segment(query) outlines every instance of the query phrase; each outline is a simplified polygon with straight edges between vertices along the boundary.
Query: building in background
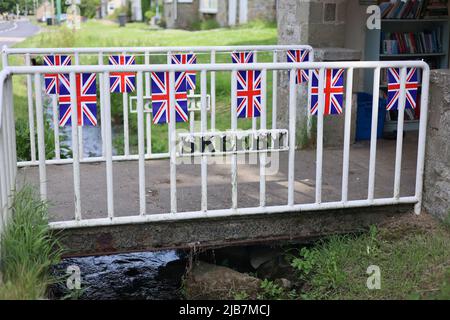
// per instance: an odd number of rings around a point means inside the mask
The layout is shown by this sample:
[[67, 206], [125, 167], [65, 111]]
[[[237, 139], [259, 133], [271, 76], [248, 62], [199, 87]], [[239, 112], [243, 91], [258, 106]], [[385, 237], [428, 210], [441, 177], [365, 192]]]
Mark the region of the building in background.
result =
[[51, 2], [47, 1], [44, 1], [36, 10], [36, 19], [41, 22], [45, 22], [48, 18], [52, 18], [54, 16], [55, 12], [54, 8], [52, 7]]
[[198, 21], [210, 19], [215, 20], [220, 27], [231, 26], [247, 23], [247, 22], [258, 19], [272, 21], [276, 20], [276, 0], [185, 0], [164, 0], [164, 16], [167, 28], [178, 28], [185, 29], [189, 28]]

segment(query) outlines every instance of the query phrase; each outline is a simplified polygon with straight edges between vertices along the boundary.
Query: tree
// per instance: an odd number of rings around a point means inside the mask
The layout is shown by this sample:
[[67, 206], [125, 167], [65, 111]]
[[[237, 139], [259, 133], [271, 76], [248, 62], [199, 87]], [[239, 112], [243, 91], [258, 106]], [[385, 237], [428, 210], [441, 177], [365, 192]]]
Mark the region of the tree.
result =
[[83, 16], [89, 18], [94, 18], [96, 14], [97, 9], [100, 5], [100, 0], [81, 0], [80, 7], [81, 16]]

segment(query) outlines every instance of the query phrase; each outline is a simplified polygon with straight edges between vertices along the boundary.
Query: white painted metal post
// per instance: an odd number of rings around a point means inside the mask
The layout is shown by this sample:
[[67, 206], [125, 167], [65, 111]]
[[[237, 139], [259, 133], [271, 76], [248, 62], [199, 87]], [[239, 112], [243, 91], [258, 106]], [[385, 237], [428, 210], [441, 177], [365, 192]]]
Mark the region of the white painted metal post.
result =
[[414, 210], [415, 214], [421, 214], [422, 200], [424, 166], [425, 158], [426, 131], [427, 127], [428, 107], [428, 103], [430, 71], [428, 65], [422, 69], [422, 81], [421, 102], [420, 106], [421, 110], [420, 114], [418, 146], [416, 177], [415, 197], [417, 200]]
[[81, 220], [81, 203], [80, 180], [80, 158], [79, 154], [78, 121], [77, 98], [76, 89], [76, 73], [71, 71], [70, 76], [70, 90], [71, 112], [71, 124], [72, 142], [73, 164], [74, 191], [75, 213], [75, 220]]
[[111, 120], [111, 106], [110, 101], [109, 78], [109, 72], [103, 72], [104, 89], [104, 103], [105, 111], [104, 109], [105, 121], [105, 145], [106, 169], [107, 191], [107, 202], [108, 218], [112, 219], [114, 216], [114, 204], [113, 175], [112, 152], [112, 143]]
[[[272, 129], [276, 129], [277, 127], [277, 105], [278, 75], [278, 70], [273, 70], [272, 75], [273, 80], [272, 83], [273, 88], [272, 89]], [[277, 52], [275, 49], [273, 52], [273, 62], [276, 63], [277, 61]]]
[[319, 80], [318, 101], [317, 124], [317, 139], [316, 162], [316, 189], [315, 198], [316, 204], [320, 204], [322, 201], [322, 182], [323, 150], [323, 130], [324, 116], [325, 100], [324, 91], [325, 73], [325, 69], [321, 68], [319, 71]]
[[295, 80], [296, 71], [297, 70], [293, 69], [289, 71], [289, 149], [288, 172], [288, 205], [293, 207], [294, 203], [294, 199], [295, 165], [295, 158], [296, 136], [296, 102], [297, 96]]
[[[99, 79], [100, 99], [99, 108], [100, 106], [101, 128], [102, 150], [102, 156], [104, 157], [106, 153], [105, 128], [105, 124], [104, 126], [105, 119], [105, 115], [104, 111], [105, 108], [103, 100], [104, 100], [104, 92], [105, 88], [104, 87], [103, 75], [104, 74], [100, 73], [97, 75]], [[103, 53], [99, 51], [98, 56], [98, 65], [103, 65]], [[109, 82], [106, 88], [109, 89]]]
[[[129, 132], [129, 124], [128, 103], [128, 93], [124, 92], [122, 95], [123, 101], [123, 119], [124, 123], [123, 124], [124, 126], [123, 131], [124, 129], [124, 153], [127, 157], [130, 153]], [[121, 53], [124, 57], [126, 56], [126, 52]]]
[[394, 198], [399, 200], [400, 194], [401, 168], [402, 159], [403, 143], [403, 138], [404, 118], [406, 98], [406, 88], [407, 70], [405, 66], [400, 69], [400, 90], [398, 104], [397, 134], [396, 149], [395, 171], [394, 176]]
[[[201, 73], [201, 130], [202, 134], [207, 133], [207, 75], [205, 70], [202, 70]], [[202, 155], [201, 162], [201, 210], [205, 213], [207, 210], [207, 169], [208, 159], [206, 155]]]
[[40, 196], [42, 200], [47, 200], [47, 182], [45, 158], [46, 156], [45, 149], [44, 126], [44, 120], [42, 102], [42, 94], [41, 75], [36, 73], [35, 78], [35, 85], [36, 107], [36, 120], [37, 128], [38, 148], [39, 170], [40, 192]]
[[[262, 130], [266, 130], [267, 126], [267, 102], [266, 104], [267, 98], [267, 70], [263, 69], [261, 72], [261, 113], [260, 126]], [[260, 206], [265, 208], [266, 204], [266, 162], [267, 152], [261, 152], [260, 155]], [[263, 149], [267, 148], [264, 144]]]
[[[210, 76], [210, 98], [211, 118], [211, 122], [210, 127], [213, 132], [215, 131], [216, 119], [216, 75], [215, 71], [211, 71]], [[212, 50], [211, 53], [210, 63], [215, 65], [216, 61], [216, 54], [215, 50]]]
[[[147, 156], [150, 157], [152, 152], [151, 137], [151, 114], [150, 112], [146, 112], [145, 117], [146, 115], [146, 148]], [[151, 83], [150, 72], [145, 72], [145, 93], [146, 97], [151, 95]], [[150, 55], [148, 51], [146, 51], [145, 54], [145, 65], [150, 65]]]
[[170, 187], [171, 209], [171, 213], [177, 213], [177, 197], [176, 174], [176, 114], [175, 105], [176, 101], [175, 88], [175, 72], [170, 70], [169, 75], [169, 96], [170, 102], [168, 107], [169, 119], [169, 142], [170, 164]]
[[[170, 123], [168, 126], [168, 148], [170, 154], [171, 135], [170, 128]], [[171, 60], [172, 52], [169, 51], [167, 54], [167, 64], [169, 65], [171, 64]], [[170, 119], [170, 106], [168, 106], [169, 108], [168, 115]], [[175, 91], [174, 93], [174, 98], [175, 96]], [[171, 99], [170, 96], [169, 99]], [[175, 82], [175, 77], [174, 80]]]
[[377, 141], [378, 114], [379, 102], [379, 96], [380, 74], [380, 67], [376, 67], [374, 70], [373, 93], [372, 110], [371, 132], [370, 151], [369, 169], [368, 188], [368, 200], [372, 202], [374, 198], [375, 176], [376, 161]]
[[[77, 126], [78, 130], [79, 149], [79, 153], [80, 159], [83, 159], [84, 157], [84, 153], [83, 134], [83, 126]], [[78, 52], [75, 52], [75, 57], [74, 55], [75, 61], [75, 65], [79, 65], [79, 56]]]
[[[235, 132], [237, 129], [237, 100], [236, 102], [237, 94], [237, 71], [233, 70], [231, 74], [231, 129]], [[231, 157], [231, 175], [232, 197], [232, 209], [236, 210], [238, 205], [237, 188], [237, 154], [233, 153]], [[234, 148], [237, 148], [237, 142], [235, 137], [234, 141]]]
[[[30, 143], [31, 161], [34, 162], [36, 161], [36, 150], [35, 131], [35, 127], [33, 100], [33, 92], [32, 81], [33, 77], [32, 74], [27, 74], [27, 85], [28, 107], [28, 115], [30, 135]], [[31, 63], [30, 54], [26, 54], [26, 65], [31, 67]]]
[[[252, 129], [253, 131], [257, 130], [257, 119], [256, 117], [252, 117]], [[255, 51], [254, 54], [254, 63], [257, 63], [257, 51]], [[253, 149], [254, 140], [252, 138], [251, 143], [251, 148]]]
[[146, 213], [145, 185], [145, 148], [144, 125], [143, 102], [143, 76], [142, 72], [137, 72], [137, 100], [138, 134], [138, 142], [139, 164], [139, 188], [140, 210], [140, 215], [145, 215]]
[[351, 119], [352, 107], [353, 73], [353, 68], [347, 68], [346, 83], [345, 106], [344, 114], [345, 113], [344, 141], [343, 148], [343, 160], [342, 183], [342, 202], [345, 203], [348, 201], [348, 188], [349, 166], [350, 143], [351, 129]]

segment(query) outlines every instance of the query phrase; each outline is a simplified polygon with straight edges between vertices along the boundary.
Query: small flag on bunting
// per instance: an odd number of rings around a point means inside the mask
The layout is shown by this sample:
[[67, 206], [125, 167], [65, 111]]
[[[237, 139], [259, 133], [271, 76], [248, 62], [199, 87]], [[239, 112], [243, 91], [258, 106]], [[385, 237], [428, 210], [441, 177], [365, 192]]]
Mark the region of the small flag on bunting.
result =
[[[170, 98], [169, 72], [152, 72], [151, 77], [152, 105], [153, 123], [158, 124], [169, 123], [170, 117], [169, 105], [174, 105]], [[188, 109], [186, 83], [186, 79], [181, 72], [175, 72], [175, 106], [176, 122], [188, 122]]]
[[[110, 72], [110, 92], [115, 93], [129, 93], [135, 91], [135, 85], [136, 73], [132, 72]], [[130, 55], [110, 55], [109, 58], [109, 65], [135, 65], [135, 57]]]
[[[398, 106], [400, 93], [400, 70], [397, 68], [388, 68], [388, 103], [386, 107], [387, 110], [398, 110]], [[415, 68], [407, 68], [406, 85], [405, 83], [406, 93], [406, 97], [405, 108], [416, 109], [417, 103], [418, 82], [417, 69]]]
[[[85, 126], [83, 125], [93, 126], [97, 125], [96, 112], [96, 101], [97, 97], [96, 90], [97, 92], [96, 83], [96, 73], [76, 73], [76, 94], [78, 126]], [[70, 90], [70, 81], [68, 75], [62, 75], [60, 79], [61, 83], [60, 87], [59, 102], [60, 113], [59, 120], [60, 127], [61, 126], [71, 125], [72, 105]]]
[[239, 51], [241, 52], [236, 51], [234, 52], [231, 53], [232, 63], [253, 63], [254, 61], [254, 52], [250, 51]]
[[[341, 114], [343, 110], [343, 98], [344, 88], [343, 81], [344, 69], [325, 69], [324, 90], [324, 115]], [[311, 98], [310, 113], [313, 115], [317, 115], [319, 106], [319, 71], [320, 70], [316, 69], [311, 72], [312, 79], [311, 88]]]
[[[309, 50], [288, 50], [287, 53], [287, 62], [292, 63], [296, 63], [305, 62], [309, 61]], [[309, 80], [309, 70], [307, 70], [299, 69], [298, 71], [297, 69], [296, 80], [296, 84], [298, 84], [306, 82]]]
[[[47, 94], [59, 94], [60, 80], [61, 74], [53, 73], [55, 74], [44, 74], [45, 90]], [[47, 66], [66, 66], [71, 65], [71, 56], [65, 55], [48, 55], [43, 57], [44, 64]]]
[[[174, 64], [196, 64], [197, 62], [197, 58], [195, 54], [191, 53], [189, 54], [175, 54], [171, 56], [171, 63]], [[183, 72], [183, 77], [187, 78], [186, 79], [187, 90], [195, 90], [196, 88], [196, 72], [194, 71], [185, 71], [187, 72]]]
[[259, 117], [261, 113], [261, 71], [253, 70], [246, 71], [237, 71], [237, 92], [236, 96], [237, 102], [237, 118], [248, 118]]

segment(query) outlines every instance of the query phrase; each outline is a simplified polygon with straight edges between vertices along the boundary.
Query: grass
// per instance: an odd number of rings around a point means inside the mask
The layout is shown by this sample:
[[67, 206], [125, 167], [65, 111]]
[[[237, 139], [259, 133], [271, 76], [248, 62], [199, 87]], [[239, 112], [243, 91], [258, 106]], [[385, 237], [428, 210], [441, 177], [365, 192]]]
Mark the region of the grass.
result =
[[[318, 242], [310, 248], [305, 249], [290, 256], [292, 264], [297, 271], [299, 279], [303, 284], [295, 297], [301, 299], [450, 299], [450, 229], [448, 225], [435, 222], [429, 217], [422, 215], [421, 217], [407, 216], [408, 221], [403, 221], [377, 229], [374, 226], [368, 234], [336, 236]], [[381, 279], [381, 290], [369, 290], [366, 285], [368, 276], [367, 268], [372, 265], [380, 267]]]
[[[276, 26], [272, 23], [258, 21], [239, 27], [197, 31], [173, 30], [151, 30], [147, 25], [139, 23], [131, 23], [121, 29], [117, 24], [101, 22], [91, 20], [82, 25], [82, 29], [74, 33], [66, 28], [52, 27], [44, 27], [42, 32], [20, 43], [16, 47], [124, 47], [151, 46], [165, 46], [240, 45], [256, 45], [277, 44]], [[221, 131], [230, 127], [230, 73], [221, 72], [216, 74], [216, 128]], [[14, 92], [16, 119], [28, 120], [27, 105], [26, 83], [25, 76], [14, 78]], [[167, 125], [152, 125], [152, 140], [153, 152], [167, 152]], [[112, 117], [115, 126], [121, 125], [123, 121], [122, 110], [122, 94], [111, 94]], [[130, 114], [130, 142], [132, 151], [137, 151], [137, 114]], [[113, 138], [116, 149], [119, 154], [123, 152], [123, 137], [122, 130], [117, 130]], [[272, 73], [269, 71], [267, 78], [268, 83], [267, 114], [271, 114], [272, 90]], [[84, 64], [97, 64], [97, 56], [80, 56], [80, 62]], [[216, 62], [231, 62], [229, 53], [217, 54]], [[166, 55], [151, 56], [151, 63], [166, 63]], [[270, 54], [262, 53], [258, 55], [258, 62], [269, 62], [273, 59]], [[251, 128], [251, 121], [246, 119], [239, 119], [239, 128], [246, 129]], [[198, 63], [204, 63], [209, 62], [209, 54], [198, 54]], [[188, 130], [189, 126], [187, 123], [179, 123], [176, 128]], [[24, 60], [17, 57], [11, 60], [15, 64], [22, 64]], [[136, 63], [143, 64], [143, 57], [138, 55]], [[271, 126], [271, 117], [268, 117], [268, 126]]]
[[4, 285], [0, 285], [0, 299], [38, 299], [45, 298], [48, 285], [54, 281], [48, 272], [50, 266], [60, 261], [61, 251], [56, 241], [51, 237], [47, 217], [47, 204], [40, 200], [32, 187], [26, 186], [15, 194], [12, 206], [13, 212], [12, 217], [7, 225], [1, 238], [1, 262], [0, 269], [3, 276]]

